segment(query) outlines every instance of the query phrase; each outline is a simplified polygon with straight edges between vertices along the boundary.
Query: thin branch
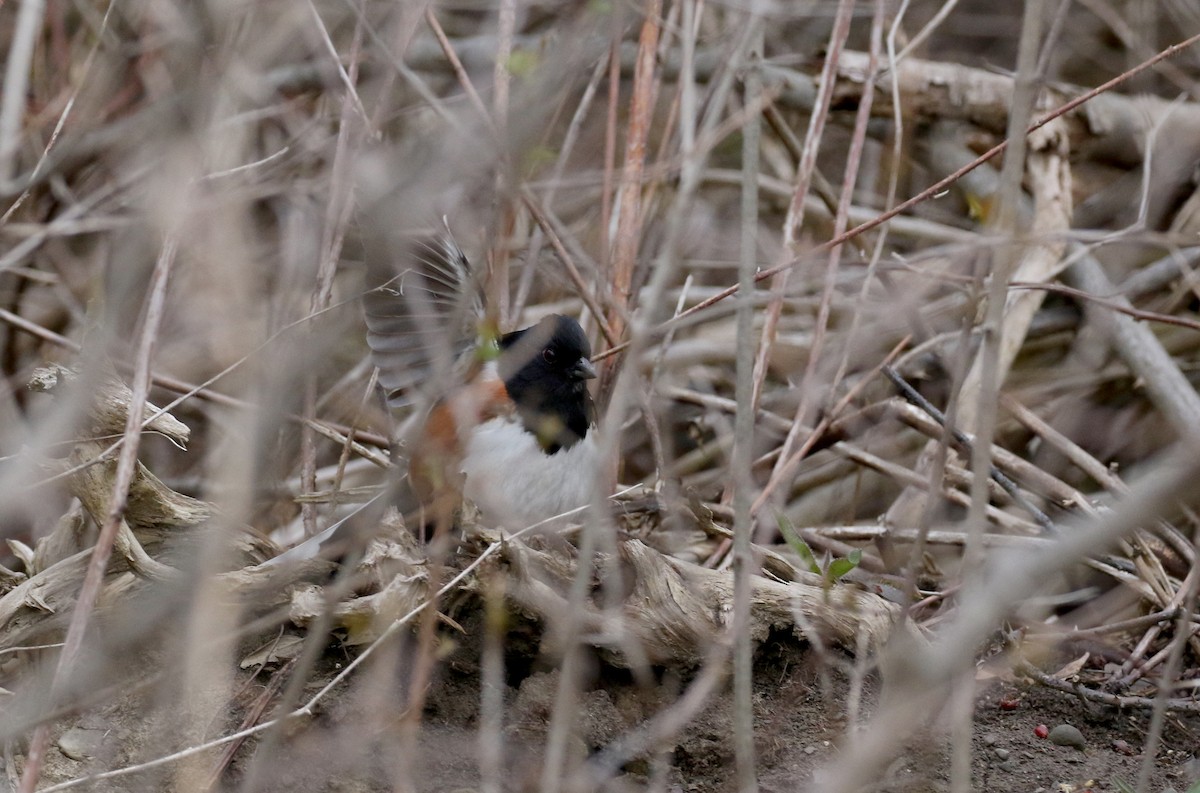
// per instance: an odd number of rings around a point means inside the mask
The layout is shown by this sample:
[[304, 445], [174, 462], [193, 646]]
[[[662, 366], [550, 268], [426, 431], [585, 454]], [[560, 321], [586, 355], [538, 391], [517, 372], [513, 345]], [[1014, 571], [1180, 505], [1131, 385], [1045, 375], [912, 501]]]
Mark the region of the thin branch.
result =
[[[80, 657], [87, 628], [102, 586], [115, 540], [122, 525], [130, 487], [136, 468], [143, 419], [150, 382], [151, 362], [166, 298], [167, 285], [177, 249], [175, 236], [167, 236], [151, 275], [137, 353], [135, 376], [131, 384], [132, 394], [107, 517], [99, 532], [71, 618], [51, 684], [50, 696], [52, 700], [60, 693]], [[48, 724], [39, 726], [32, 737], [19, 789], [19, 793], [34, 793], [50, 736]]]
[[[754, 526], [751, 512], [754, 482], [751, 467], [754, 444], [755, 407], [754, 290], [759, 214], [757, 180], [760, 156], [761, 117], [757, 114], [748, 119], [743, 131], [740, 260], [738, 269], [740, 290], [736, 318], [737, 343], [735, 396], [737, 402], [732, 460], [733, 503], [735, 515], [733, 544], [734, 564], [734, 742], [737, 785], [740, 793], [752, 793], [757, 789], [753, 707], [753, 649], [749, 629], [751, 579], [758, 567], [751, 548]], [[758, 8], [752, 8], [748, 24], [754, 28], [748, 53], [748, 69], [744, 78], [745, 104], [751, 107], [759, 102], [763, 86], [759, 64], [763, 56], [763, 30]]]
[[[610, 281], [612, 285], [614, 304], [627, 313], [632, 303], [632, 287], [634, 267], [641, 238], [642, 222], [642, 180], [646, 162], [646, 150], [655, 96], [655, 54], [660, 32], [661, 0], [646, 0], [638, 45], [638, 57], [634, 75], [625, 140], [625, 150], [617, 196], [617, 228], [614, 248], [610, 264]], [[623, 336], [626, 326], [625, 316], [614, 312], [607, 319], [617, 337]]]
[[468, 74], [436, 16], [432, 4], [426, 7], [425, 16], [426, 21], [436, 38], [446, 58], [450, 62], [459, 83], [494, 139], [499, 141], [499, 136], [492, 117], [482, 99], [476, 90]]
[[[1017, 662], [1014, 669], [1017, 673], [1028, 677], [1044, 686], [1094, 702], [1121, 710], [1132, 708], [1145, 709], [1152, 709], [1159, 700], [1158, 696], [1154, 698], [1113, 694], [1057, 678], [1038, 669], [1027, 661], [1022, 660]], [[1165, 698], [1165, 707], [1170, 710], [1191, 713], [1200, 712], [1200, 700], [1189, 698], [1177, 699]]]
[[[823, 243], [811, 252], [813, 256], [825, 252], [883, 224], [915, 206], [943, 193], [965, 175], [1006, 151], [1011, 141], [1007, 139], [997, 144], [983, 154], [906, 200], [873, 218]], [[1093, 89], [1059, 106], [1037, 120], [1026, 129], [1027, 134], [1074, 110], [1088, 101], [1107, 92], [1165, 59], [1173, 56], [1200, 41], [1200, 32], [1179, 43], [1169, 46], [1152, 58]], [[720, 291], [666, 322], [681, 322], [738, 292], [739, 286], [735, 284]], [[802, 257], [758, 272], [754, 278], [757, 284], [777, 274], [806, 262], [809, 257]], [[596, 361], [624, 351], [629, 342], [624, 342], [595, 356]], [[655, 330], [662, 333], [662, 327]]]
[[1183, 316], [1177, 316], [1139, 309], [1129, 304], [1128, 299], [1114, 290], [1116, 296], [1108, 298], [1068, 286], [1054, 283], [1032, 283], [1021, 281], [1012, 281], [1009, 288], [1036, 290], [1059, 294], [1094, 304], [1139, 320], [1182, 327], [1192, 330], [1200, 331], [1200, 321]]
[[[905, 399], [928, 414], [940, 425], [948, 431], [958, 446], [969, 454], [973, 454], [974, 443], [968, 435], [956, 427], [947, 427], [945, 415], [922, 396], [889, 365], [882, 368], [884, 374], [897, 388]], [[1016, 484], [995, 465], [991, 461], [989, 453], [988, 471], [991, 478], [1007, 492], [1019, 506], [1026, 510], [1045, 531], [1052, 532], [1056, 530], [1053, 521], [1043, 512], [1025, 498]]]
[[[1115, 349], [1125, 364], [1144, 382], [1147, 394], [1181, 437], [1200, 440], [1200, 397], [1180, 369], [1178, 364], [1163, 347], [1161, 342], [1144, 326], [1121, 314], [1092, 310], [1087, 316], [1109, 335]], [[1113, 294], [1115, 290], [1099, 263], [1090, 255], [1083, 255], [1066, 274], [1077, 289], [1096, 294]], [[1128, 301], [1118, 296], [1115, 300], [1119, 305]]]
[[[570, 254], [565, 247], [549, 216], [528, 188], [522, 188], [520, 194], [523, 202], [539, 227], [549, 240], [556, 254], [564, 266], [580, 298], [588, 308], [602, 334], [610, 345], [615, 343], [617, 337], [604, 318], [608, 315], [597, 301], [592, 289], [588, 286]], [[616, 311], [616, 304], [611, 301], [607, 301]]]
[[39, 36], [45, 11], [45, 0], [26, 0], [20, 4], [7, 58], [0, 111], [0, 186], [7, 190], [12, 179], [16, 156], [19, 149], [22, 120], [26, 106], [32, 59]]
[[[1036, 555], [1016, 555], [999, 559], [988, 575], [975, 579], [965, 587], [958, 610], [928, 646], [904, 641], [901, 653], [906, 653], [900, 678], [889, 684], [889, 696], [873, 720], [849, 740], [837, 757], [836, 764], [818, 772], [814, 781], [827, 793], [851, 793], [870, 783], [890, 758], [894, 749], [911, 733], [905, 728], [944, 702], [943, 684], [953, 671], [970, 662], [981, 642], [1017, 604], [1040, 591], [1055, 573], [1118, 540], [1180, 498], [1195, 497], [1194, 478], [1200, 474], [1200, 459], [1195, 446], [1184, 445], [1152, 466], [1127, 497], [1112, 510], [1062, 536]], [[1200, 710], [1200, 700], [1190, 706]]]

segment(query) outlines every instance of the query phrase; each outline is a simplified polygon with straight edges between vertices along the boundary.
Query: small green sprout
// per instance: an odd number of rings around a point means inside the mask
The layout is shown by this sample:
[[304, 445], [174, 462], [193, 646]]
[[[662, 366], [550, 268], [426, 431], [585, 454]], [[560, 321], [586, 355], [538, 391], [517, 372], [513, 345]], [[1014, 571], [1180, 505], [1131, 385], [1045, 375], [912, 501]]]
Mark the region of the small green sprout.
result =
[[797, 554], [808, 571], [821, 576], [826, 587], [831, 586], [859, 566], [863, 554], [860, 549], [853, 550], [845, 557], [832, 558], [827, 552], [820, 561], [815, 556], [811, 548], [796, 532], [786, 517], [779, 515], [777, 520], [780, 531], [786, 542]]

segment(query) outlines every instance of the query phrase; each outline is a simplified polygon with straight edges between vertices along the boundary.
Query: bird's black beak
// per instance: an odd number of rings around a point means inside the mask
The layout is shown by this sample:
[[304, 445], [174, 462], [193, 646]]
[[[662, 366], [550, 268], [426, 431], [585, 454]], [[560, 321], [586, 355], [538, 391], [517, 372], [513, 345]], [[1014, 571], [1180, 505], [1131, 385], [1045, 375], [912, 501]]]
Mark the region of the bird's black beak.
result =
[[571, 375], [576, 378], [582, 380], [593, 379], [597, 377], [597, 373], [595, 368], [591, 361], [586, 358], [580, 358], [571, 370]]

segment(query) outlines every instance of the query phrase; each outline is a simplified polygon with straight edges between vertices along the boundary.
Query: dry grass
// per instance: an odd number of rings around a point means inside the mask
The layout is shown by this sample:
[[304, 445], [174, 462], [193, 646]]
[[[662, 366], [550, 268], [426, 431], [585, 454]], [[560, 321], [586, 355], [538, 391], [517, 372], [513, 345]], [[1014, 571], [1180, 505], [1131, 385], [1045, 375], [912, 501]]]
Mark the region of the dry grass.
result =
[[[1026, 17], [982, 2], [851, 3], [421, 4], [331, 0], [220, 3], [12, 2], [0, 5], [0, 39], [9, 42], [0, 115], [0, 528], [9, 542], [0, 572], [0, 725], [14, 788], [71, 781], [45, 754], [72, 716], [117, 703], [147, 725], [123, 756], [94, 766], [155, 789], [266, 789], [289, 730], [339, 697], [363, 699], [345, 740], [387, 740], [394, 789], [409, 789], [427, 684], [468, 614], [479, 651], [481, 787], [504, 788], [505, 667], [516, 653], [504, 626], [513, 612], [531, 619], [561, 674], [538, 785], [545, 791], [603, 784], [626, 759], [670, 742], [773, 628], [804, 634], [824, 663], [851, 669], [850, 723], [857, 722], [862, 681], [880, 664], [892, 690], [812, 784], [819, 791], [858, 790], [877, 781], [913, 716], [943, 707], [969, 731], [974, 662], [984, 646], [1003, 646], [1006, 669], [1104, 704], [1150, 709], [1145, 791], [1166, 712], [1200, 711], [1193, 680], [1200, 658], [1195, 618], [1200, 399], [1196, 392], [1200, 48], [1189, 47], [1198, 15], [1185, 0], [1142, 4], [1128, 21], [1106, 1], [1029, 3]], [[600, 393], [616, 481], [655, 494], [652, 511], [615, 527], [596, 509], [567, 544], [501, 539], [487, 526], [454, 555], [434, 554], [377, 514], [379, 541], [356, 564], [261, 568], [258, 563], [340, 518], [381, 488], [395, 422], [377, 399], [358, 306], [364, 260], [398, 250], [408, 232], [436, 228], [445, 216], [484, 277], [493, 314], [508, 329], [555, 310], [581, 316], [605, 364]], [[684, 672], [684, 692], [587, 765], [573, 755], [570, 733], [590, 648], [639, 679], [665, 667]], [[829, 560], [861, 549], [861, 566], [828, 597], [777, 531], [781, 520]], [[1058, 677], [1052, 658], [1086, 640], [1105, 648]], [[950, 787], [970, 790], [969, 744], [959, 741]], [[741, 789], [753, 780], [753, 744], [738, 749]], [[329, 634], [353, 648], [335, 673]], [[743, 738], [751, 691], [737, 684]], [[248, 656], [266, 684], [238, 671]], [[897, 614], [905, 628], [881, 650]]]

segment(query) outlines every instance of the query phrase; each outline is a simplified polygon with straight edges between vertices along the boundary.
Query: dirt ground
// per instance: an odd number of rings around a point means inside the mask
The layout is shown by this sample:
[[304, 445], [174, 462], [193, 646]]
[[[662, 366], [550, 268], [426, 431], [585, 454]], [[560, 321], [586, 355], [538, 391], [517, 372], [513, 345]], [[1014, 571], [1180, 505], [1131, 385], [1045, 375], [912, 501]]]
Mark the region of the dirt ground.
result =
[[[471, 642], [472, 624], [463, 623], [468, 632], [441, 661], [428, 691], [412, 766], [406, 769], [400, 759], [405, 732], [401, 694], [406, 687], [403, 647], [357, 676], [323, 705], [314, 719], [282, 736], [276, 749], [266, 750], [268, 739], [255, 738], [240, 746], [215, 790], [238, 790], [251, 766], [257, 766], [259, 790], [372, 792], [400, 789], [448, 793], [481, 789], [479, 729], [480, 705], [480, 649]], [[1132, 790], [1138, 776], [1149, 714], [1086, 705], [1074, 697], [1022, 682], [994, 680], [983, 684], [976, 702], [972, 768], [974, 790], [1079, 792]], [[810, 647], [789, 637], [774, 637], [756, 651], [755, 718], [760, 791], [805, 790], [815, 770], [835, 762], [845, 733], [850, 664], [820, 662]], [[150, 685], [111, 705], [60, 724], [42, 781], [46, 785], [164, 755], [185, 721], [171, 716], [147, 719], [154, 695]], [[657, 756], [639, 756], [596, 790], [734, 791], [733, 721], [728, 691], [721, 692], [685, 728], [676, 744]], [[597, 759], [604, 747], [670, 703], [689, 681], [687, 675], [656, 670], [652, 684], [637, 683], [629, 673], [592, 659], [569, 750], [577, 763]], [[525, 653], [516, 635], [507, 660], [509, 680], [505, 691], [504, 790], [536, 790], [560, 673]], [[941, 715], [932, 713], [925, 724], [915, 725], [907, 746], [874, 789], [888, 793], [949, 790], [950, 748]], [[1185, 792], [1200, 779], [1200, 717], [1171, 717], [1168, 722], [1149, 790]], [[176, 789], [189, 768], [176, 763], [82, 788], [87, 790], [126, 791]], [[239, 706], [212, 728], [228, 734], [238, 727], [270, 675], [238, 674]], [[305, 690], [326, 683], [353, 654], [332, 644]], [[1054, 726], [1071, 724], [1083, 734], [1084, 748], [1059, 745], [1037, 735], [1038, 725]], [[192, 761], [191, 772], [210, 779], [222, 762], [220, 749]], [[80, 735], [98, 738], [77, 760], [63, 754]], [[866, 678], [863, 709], [869, 712], [877, 695], [878, 679]], [[396, 787], [402, 777], [412, 780], [412, 788]]]

